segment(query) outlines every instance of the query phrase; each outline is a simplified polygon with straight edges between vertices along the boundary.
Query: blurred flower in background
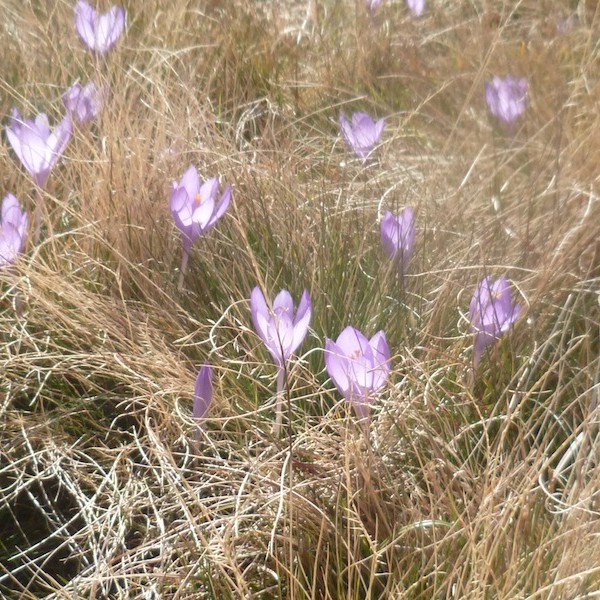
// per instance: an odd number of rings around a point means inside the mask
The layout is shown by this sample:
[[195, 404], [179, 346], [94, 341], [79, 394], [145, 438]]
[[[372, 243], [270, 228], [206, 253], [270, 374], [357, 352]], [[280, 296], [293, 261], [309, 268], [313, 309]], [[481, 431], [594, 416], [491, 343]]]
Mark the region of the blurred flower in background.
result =
[[381, 222], [381, 237], [384, 248], [388, 255], [397, 263], [402, 274], [406, 273], [408, 265], [413, 253], [416, 234], [413, 209], [409, 206], [400, 211], [399, 216], [395, 216], [387, 210]]
[[385, 123], [383, 118], [375, 122], [370, 115], [364, 112], [354, 112], [350, 122], [342, 111], [339, 117], [339, 121], [342, 133], [345, 138], [348, 145], [356, 154], [360, 158], [364, 160], [369, 154], [380, 140], [384, 127]]
[[104, 13], [99, 13], [89, 4], [84, 0], [79, 0], [76, 5], [75, 10], [75, 26], [83, 42], [87, 45], [89, 49], [100, 54], [106, 53], [118, 40], [124, 30], [126, 18], [126, 10], [121, 6], [114, 6]]
[[65, 107], [74, 117], [76, 121], [82, 124], [97, 117], [104, 103], [104, 95], [103, 90], [96, 85], [92, 80], [85, 85], [75, 84], [63, 95], [63, 102]]
[[3, 199], [1, 211], [2, 221], [0, 232], [0, 267], [14, 262], [19, 252], [23, 251], [28, 223], [28, 216], [26, 211], [22, 211], [19, 202], [15, 196], [11, 194], [7, 194]]
[[503, 78], [496, 76], [490, 81], [485, 83], [485, 95], [488, 106], [491, 113], [505, 124], [511, 127], [516, 120], [525, 110], [528, 104], [528, 87], [527, 80], [523, 78], [518, 78], [511, 75], [508, 75]]
[[474, 368], [477, 368], [485, 349], [499, 338], [500, 334], [508, 330], [511, 325], [515, 322], [520, 314], [522, 307], [513, 302], [510, 284], [507, 278], [501, 277], [494, 281], [490, 277], [486, 277], [478, 285], [471, 300], [469, 314], [472, 330], [474, 334], [474, 353], [473, 358]]

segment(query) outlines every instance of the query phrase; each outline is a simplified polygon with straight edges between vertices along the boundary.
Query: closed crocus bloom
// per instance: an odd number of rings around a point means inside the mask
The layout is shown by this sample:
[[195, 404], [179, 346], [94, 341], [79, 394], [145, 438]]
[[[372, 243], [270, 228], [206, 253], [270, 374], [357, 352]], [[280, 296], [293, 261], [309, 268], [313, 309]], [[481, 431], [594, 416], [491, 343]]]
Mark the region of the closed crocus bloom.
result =
[[41, 113], [33, 120], [23, 119], [16, 108], [12, 112], [11, 122], [6, 128], [6, 134], [13, 149], [26, 169], [30, 172], [38, 186], [44, 187], [50, 171], [66, 147], [72, 132], [72, 123], [69, 115], [65, 116], [52, 132], [46, 114]]
[[297, 311], [294, 313], [293, 299], [287, 290], [280, 291], [275, 298], [271, 310], [267, 305], [264, 295], [259, 287], [254, 287], [251, 296], [251, 314], [254, 327], [268, 349], [277, 365], [281, 368], [300, 345], [307, 334], [312, 312], [312, 305], [309, 292], [305, 289], [300, 300]]
[[197, 375], [195, 383], [193, 405], [193, 417], [199, 419], [205, 416], [212, 401], [213, 387], [212, 388], [213, 373], [212, 368], [209, 364], [205, 363], [200, 369]]
[[75, 26], [82, 40], [91, 50], [100, 54], [106, 53], [117, 41], [121, 35], [125, 27], [126, 15], [125, 9], [121, 6], [113, 6], [107, 12], [100, 14], [87, 2], [83, 0], [79, 0], [76, 5], [75, 10]]
[[518, 78], [511, 75], [503, 77], [494, 76], [491, 82], [485, 82], [485, 93], [486, 99], [490, 112], [504, 123], [510, 127], [516, 120], [526, 109], [528, 102], [527, 92], [528, 88], [527, 80], [523, 78]]
[[26, 211], [22, 211], [19, 202], [15, 196], [11, 194], [7, 194], [3, 199], [1, 211], [2, 215], [2, 222], [0, 232], [0, 267], [14, 262], [19, 252], [21, 252], [24, 246], [28, 223], [28, 216]]
[[474, 367], [476, 368], [487, 346], [491, 344], [516, 321], [523, 307], [513, 302], [510, 284], [507, 278], [502, 277], [494, 281], [490, 277], [486, 277], [478, 285], [471, 300], [469, 313], [472, 331], [474, 332]]
[[407, 6], [412, 13], [416, 16], [421, 16], [424, 10], [425, 6], [425, 0], [406, 0]]
[[381, 222], [381, 237], [384, 248], [387, 253], [393, 260], [397, 261], [402, 273], [406, 273], [408, 265], [413, 253], [416, 234], [413, 209], [407, 206], [400, 212], [398, 216], [394, 216], [390, 211], [387, 210]]
[[383, 387], [387, 380], [390, 368], [390, 351], [384, 332], [379, 330], [369, 341], [360, 331], [348, 325], [340, 334], [335, 342], [326, 338], [324, 359], [327, 371], [341, 394], [353, 405], [357, 415], [361, 419], [368, 416], [370, 404], [373, 400], [376, 393]]
[[98, 115], [102, 107], [104, 101], [103, 92], [94, 82], [90, 82], [85, 85], [75, 84], [63, 95], [63, 102], [65, 107], [75, 118], [80, 124], [95, 119]]
[[369, 154], [380, 140], [384, 127], [385, 123], [383, 118], [375, 122], [370, 115], [364, 112], [357, 112], [353, 113], [351, 121], [348, 120], [345, 114], [341, 111], [339, 119], [341, 130], [349, 146], [356, 154], [360, 158], [364, 160]]

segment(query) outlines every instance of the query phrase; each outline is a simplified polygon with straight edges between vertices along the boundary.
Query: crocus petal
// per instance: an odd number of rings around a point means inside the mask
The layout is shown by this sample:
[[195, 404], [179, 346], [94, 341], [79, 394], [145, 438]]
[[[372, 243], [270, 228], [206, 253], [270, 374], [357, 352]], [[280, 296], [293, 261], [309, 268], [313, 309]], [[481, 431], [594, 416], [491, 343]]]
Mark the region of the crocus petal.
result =
[[212, 388], [213, 372], [211, 366], [206, 363], [200, 368], [196, 378], [194, 392], [193, 415], [194, 418], [201, 418], [205, 416], [212, 401], [213, 387]]
[[308, 290], [304, 289], [303, 293], [299, 304], [294, 322], [294, 326], [293, 341], [290, 349], [290, 353], [294, 353], [306, 336], [312, 315], [312, 302]]
[[343, 350], [334, 342], [326, 337], [325, 346], [324, 359], [327, 371], [340, 393], [346, 398], [350, 399], [350, 387], [348, 358]]
[[425, 6], [425, 0], [405, 0], [408, 7], [415, 16], [421, 16], [424, 10]]

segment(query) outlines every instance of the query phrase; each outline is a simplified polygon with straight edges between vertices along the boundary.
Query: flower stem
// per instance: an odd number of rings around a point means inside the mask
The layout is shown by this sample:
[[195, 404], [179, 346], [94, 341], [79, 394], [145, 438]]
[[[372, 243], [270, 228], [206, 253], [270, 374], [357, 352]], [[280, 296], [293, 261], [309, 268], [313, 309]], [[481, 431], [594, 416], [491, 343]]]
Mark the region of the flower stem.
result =
[[182, 291], [185, 275], [187, 271], [189, 257], [189, 250], [184, 248], [181, 262], [180, 271], [177, 288], [180, 293]]
[[34, 243], [36, 247], [39, 243], [41, 233], [42, 219], [42, 195], [41, 191], [38, 187], [36, 190], [37, 201], [36, 199], [36, 205], [34, 213]]
[[273, 430], [273, 434], [275, 437], [279, 437], [283, 416], [283, 407], [282, 407], [285, 384], [285, 366], [283, 365], [278, 367], [277, 380], [277, 390], [275, 412], [275, 422]]

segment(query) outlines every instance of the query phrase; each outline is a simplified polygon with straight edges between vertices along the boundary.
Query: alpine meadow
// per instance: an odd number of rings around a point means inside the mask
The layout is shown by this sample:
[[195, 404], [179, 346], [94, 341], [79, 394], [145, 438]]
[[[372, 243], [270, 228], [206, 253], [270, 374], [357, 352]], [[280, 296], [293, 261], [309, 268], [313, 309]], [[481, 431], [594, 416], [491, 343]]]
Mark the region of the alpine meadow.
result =
[[9, 600], [379, 600], [600, 600], [600, 2], [584, 0], [0, 0], [0, 597]]

